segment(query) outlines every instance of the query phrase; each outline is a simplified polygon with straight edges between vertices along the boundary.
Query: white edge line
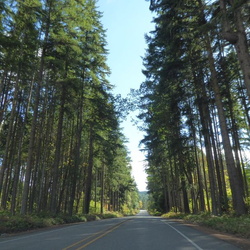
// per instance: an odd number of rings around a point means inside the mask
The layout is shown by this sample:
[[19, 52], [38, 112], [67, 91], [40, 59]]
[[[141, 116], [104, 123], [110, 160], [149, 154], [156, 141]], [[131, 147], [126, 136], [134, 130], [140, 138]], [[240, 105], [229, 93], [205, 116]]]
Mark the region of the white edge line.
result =
[[195, 247], [197, 248], [195, 249], [202, 250], [204, 250], [198, 246], [198, 245], [185, 235], [177, 229], [176, 228], [172, 226], [168, 223], [166, 221], [162, 220], [163, 224], [164, 223], [173, 229], [188, 241]]

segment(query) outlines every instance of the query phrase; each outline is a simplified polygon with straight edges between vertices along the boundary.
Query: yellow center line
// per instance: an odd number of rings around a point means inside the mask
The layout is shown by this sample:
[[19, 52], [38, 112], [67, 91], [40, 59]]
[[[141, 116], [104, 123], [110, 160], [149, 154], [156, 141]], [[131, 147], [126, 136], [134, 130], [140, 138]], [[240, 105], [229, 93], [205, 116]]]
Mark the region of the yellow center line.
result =
[[98, 234], [99, 234], [104, 231], [106, 230], [102, 230], [102, 231], [92, 234], [88, 237], [83, 239], [83, 240], [77, 242], [67, 247], [62, 249], [63, 250], [67, 250], [77, 245], [79, 245], [79, 244], [84, 242], [85, 241], [86, 241], [91, 238]]
[[123, 221], [114, 226], [112, 226], [107, 229], [102, 230], [89, 236], [90, 237], [84, 238], [84, 239], [77, 242], [63, 249], [63, 250], [67, 250], [81, 244], [82, 243], [93, 237], [97, 236], [95, 235], [100, 235], [98, 236], [84, 245], [76, 249], [78, 250], [82, 249], [99, 239], [103, 237], [113, 231], [119, 227], [124, 223], [128, 221], [129, 220], [124, 220], [126, 221]]
[[122, 224], [126, 222], [127, 221], [123, 221], [123, 222], [119, 224], [115, 227], [102, 234], [90, 241], [84, 245], [76, 249], [76, 250], [80, 250], [84, 248], [93, 243], [99, 239], [102, 238], [108, 234], [112, 232], [116, 229], [120, 227]]

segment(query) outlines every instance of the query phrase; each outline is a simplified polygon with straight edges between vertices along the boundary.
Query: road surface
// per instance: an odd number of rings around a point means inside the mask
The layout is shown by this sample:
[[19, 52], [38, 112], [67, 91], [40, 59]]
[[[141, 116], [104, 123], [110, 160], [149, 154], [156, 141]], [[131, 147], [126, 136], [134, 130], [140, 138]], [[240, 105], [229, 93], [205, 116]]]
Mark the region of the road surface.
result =
[[92, 222], [75, 224], [62, 227], [5, 237], [0, 237], [0, 250], [73, 250], [77, 249], [92, 250], [181, 250], [233, 250], [240, 249], [235, 246], [199, 231], [195, 229], [176, 222], [158, 217], [149, 216], [146, 211], [141, 211], [137, 216], [122, 218], [101, 220]]

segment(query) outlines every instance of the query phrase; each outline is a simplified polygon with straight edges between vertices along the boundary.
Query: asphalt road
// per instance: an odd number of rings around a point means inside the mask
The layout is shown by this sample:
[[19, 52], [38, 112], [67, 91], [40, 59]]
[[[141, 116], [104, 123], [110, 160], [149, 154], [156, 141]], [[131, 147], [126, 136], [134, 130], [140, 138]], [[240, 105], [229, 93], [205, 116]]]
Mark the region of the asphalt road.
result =
[[51, 229], [21, 234], [13, 236], [0, 237], [0, 250], [71, 250], [75, 249], [96, 250], [185, 250], [200, 250], [204, 249], [215, 250], [235, 250], [239, 248], [228, 243], [184, 225], [173, 221], [164, 219], [157, 217], [149, 216], [146, 211], [141, 211], [137, 216], [122, 218], [104, 220], [77, 224]]

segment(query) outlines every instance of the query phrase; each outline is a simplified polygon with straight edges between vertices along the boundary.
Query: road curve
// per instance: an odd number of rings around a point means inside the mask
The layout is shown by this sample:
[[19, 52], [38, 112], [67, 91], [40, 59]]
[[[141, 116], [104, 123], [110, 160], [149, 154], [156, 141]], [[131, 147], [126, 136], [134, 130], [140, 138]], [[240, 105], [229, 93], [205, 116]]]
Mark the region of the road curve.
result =
[[94, 250], [179, 250], [233, 250], [240, 249], [235, 246], [180, 223], [148, 215], [147, 211], [142, 211], [136, 216], [123, 218], [111, 219], [71, 225], [55, 229], [51, 229], [7, 237], [0, 237], [0, 249], [5, 250], [73, 250], [77, 249]]

